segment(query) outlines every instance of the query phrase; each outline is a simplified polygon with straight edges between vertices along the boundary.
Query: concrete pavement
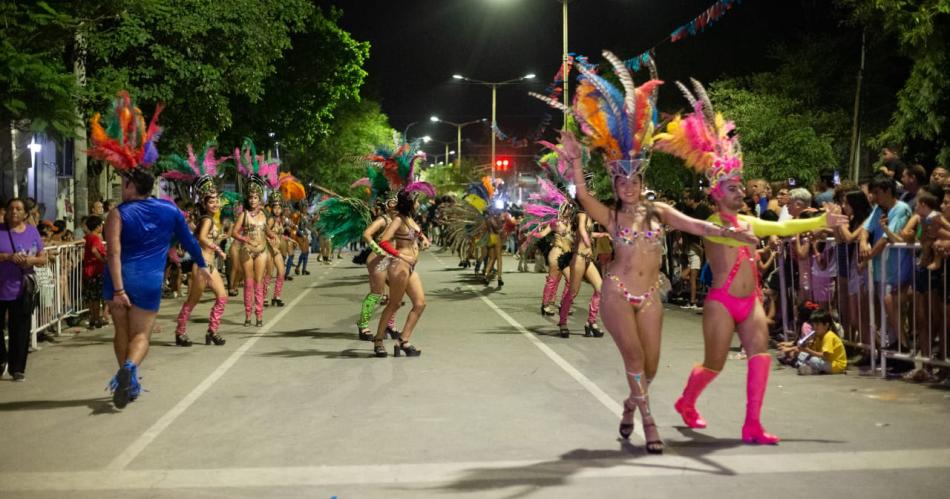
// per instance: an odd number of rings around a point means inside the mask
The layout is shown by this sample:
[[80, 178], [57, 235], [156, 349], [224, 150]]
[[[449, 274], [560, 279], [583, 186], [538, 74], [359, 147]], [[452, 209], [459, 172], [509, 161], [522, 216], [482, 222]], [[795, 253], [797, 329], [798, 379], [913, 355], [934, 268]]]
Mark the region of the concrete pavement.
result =
[[[571, 339], [557, 338], [555, 322], [537, 313], [543, 275], [515, 273], [515, 260], [507, 260], [504, 289], [483, 286], [448, 253], [426, 252], [419, 265], [429, 304], [412, 340], [424, 352], [420, 358], [395, 358], [373, 359], [371, 343], [357, 341], [354, 323], [366, 286], [365, 270], [344, 260], [311, 266], [312, 275], [286, 284], [284, 308], [267, 308], [264, 328], [242, 328], [243, 312], [237, 297], [230, 303], [221, 329], [228, 345], [175, 348], [171, 331], [180, 300], [165, 302], [150, 354], [141, 371], [147, 393], [122, 411], [113, 409], [104, 385], [115, 371], [110, 330], [85, 331], [31, 355], [25, 383], [0, 382], [0, 429], [6, 452], [0, 453], [0, 497], [634, 497], [762, 497], [811, 497], [832, 492], [884, 498], [896, 494], [943, 498], [949, 483], [948, 391], [854, 375], [799, 377], [790, 370], [774, 371], [765, 405], [765, 427], [784, 438], [778, 447], [749, 447], [738, 439], [745, 407], [745, 362], [732, 360], [698, 403], [710, 427], [699, 432], [685, 428], [672, 407], [691, 367], [703, 355], [698, 315], [674, 309], [666, 311], [662, 366], [651, 392], [652, 407], [668, 449], [664, 456], [646, 456], [639, 426], [629, 443], [617, 440], [617, 422], [626, 387], [622, 365], [611, 339], [581, 337], [589, 287], [577, 299]], [[198, 306], [190, 335], [200, 339], [211, 301]]]

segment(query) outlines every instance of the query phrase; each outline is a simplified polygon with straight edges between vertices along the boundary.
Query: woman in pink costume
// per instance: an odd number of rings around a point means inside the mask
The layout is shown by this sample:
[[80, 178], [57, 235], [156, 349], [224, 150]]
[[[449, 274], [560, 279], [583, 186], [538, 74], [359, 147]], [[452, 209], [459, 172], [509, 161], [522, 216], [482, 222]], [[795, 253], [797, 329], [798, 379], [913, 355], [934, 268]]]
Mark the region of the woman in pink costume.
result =
[[[762, 304], [754, 241], [742, 242], [706, 234], [705, 252], [713, 275], [713, 283], [704, 305], [703, 325], [705, 356], [703, 364], [695, 366], [690, 375], [683, 393], [674, 406], [690, 428], [706, 428], [706, 422], [695, 407], [698, 396], [724, 367], [732, 339], [733, 332], [737, 331], [748, 357], [746, 414], [741, 439], [748, 444], [778, 444], [779, 438], [765, 431], [760, 418], [772, 358], [767, 352], [768, 341], [766, 317]], [[837, 226], [845, 219], [835, 211], [817, 218], [776, 223], [738, 214], [745, 196], [741, 174], [742, 156], [734, 125], [715, 112], [702, 86], [693, 80], [695, 94], [679, 85], [694, 111], [670, 122], [665, 133], [656, 135], [656, 149], [681, 157], [691, 167], [707, 175], [711, 188], [710, 194], [718, 211], [710, 217], [710, 221], [727, 226], [737, 231], [752, 231], [757, 238], [773, 235], [787, 236], [824, 227], [831, 221]]]

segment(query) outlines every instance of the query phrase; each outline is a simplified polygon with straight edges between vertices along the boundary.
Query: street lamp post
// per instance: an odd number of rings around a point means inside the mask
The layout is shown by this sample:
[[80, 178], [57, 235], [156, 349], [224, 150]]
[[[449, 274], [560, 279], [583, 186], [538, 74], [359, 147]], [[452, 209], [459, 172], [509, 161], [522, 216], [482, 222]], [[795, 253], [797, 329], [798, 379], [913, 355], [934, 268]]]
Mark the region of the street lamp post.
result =
[[403, 135], [403, 139], [407, 142], [409, 142], [408, 137], [408, 132], [411, 127], [412, 126], [418, 123], [418, 121], [414, 121], [416, 122], [411, 122], [405, 127]]
[[457, 146], [456, 167], [461, 168], [461, 143], [462, 139], [461, 134], [462, 128], [469, 125], [486, 122], [487, 120], [483, 118], [481, 119], [460, 123], [444, 120], [436, 116], [431, 116], [430, 121], [438, 123], [439, 122], [454, 126], [457, 128]]
[[562, 129], [566, 130], [568, 117], [569, 101], [569, 81], [568, 54], [568, 2], [571, 0], [561, 0], [562, 6], [562, 70], [563, 88], [564, 112]]
[[497, 102], [496, 98], [498, 86], [507, 85], [518, 84], [534, 78], [536, 74], [530, 73], [521, 77], [499, 82], [491, 82], [469, 78], [458, 74], [452, 75], [453, 79], [461, 80], [470, 83], [487, 86], [492, 89], [492, 102], [491, 123], [492, 127], [491, 134], [491, 161], [490, 165], [491, 171], [491, 177], [493, 181], [495, 177], [496, 145], [495, 147], [495, 131], [497, 126], [496, 117], [496, 110]]

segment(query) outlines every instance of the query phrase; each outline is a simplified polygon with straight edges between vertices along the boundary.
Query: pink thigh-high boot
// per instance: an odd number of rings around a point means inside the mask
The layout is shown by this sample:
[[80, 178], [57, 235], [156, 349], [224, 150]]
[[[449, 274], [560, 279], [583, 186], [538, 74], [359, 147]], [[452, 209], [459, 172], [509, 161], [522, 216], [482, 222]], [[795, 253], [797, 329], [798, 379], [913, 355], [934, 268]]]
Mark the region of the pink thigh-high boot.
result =
[[761, 423], [760, 416], [766, 390], [771, 362], [771, 357], [767, 352], [749, 357], [748, 361], [747, 386], [747, 402], [745, 422], [742, 429], [742, 439], [745, 443], [774, 445], [779, 443], [780, 438], [766, 432]]
[[280, 299], [282, 294], [282, 289], [284, 284], [285, 278], [284, 274], [278, 274], [276, 279], [273, 297], [275, 299]]
[[265, 283], [261, 282], [257, 284], [255, 291], [255, 311], [256, 317], [259, 322], [262, 321], [265, 295]]
[[228, 297], [224, 296], [216, 299], [211, 311], [209, 319], [209, 325], [208, 332], [213, 334], [218, 331], [225, 307], [228, 301]]
[[680, 414], [685, 424], [691, 428], [705, 428], [707, 424], [695, 407], [696, 401], [705, 388], [718, 376], [719, 372], [706, 368], [701, 365], [696, 365], [691, 372], [681, 397], [675, 402], [674, 407], [676, 411]]
[[187, 323], [193, 310], [196, 306], [186, 302], [182, 306], [180, 312], [177, 317], [175, 335], [185, 335], [187, 328]]
[[255, 292], [257, 285], [253, 279], [246, 279], [244, 285], [244, 307], [246, 319], [250, 319], [255, 299]]

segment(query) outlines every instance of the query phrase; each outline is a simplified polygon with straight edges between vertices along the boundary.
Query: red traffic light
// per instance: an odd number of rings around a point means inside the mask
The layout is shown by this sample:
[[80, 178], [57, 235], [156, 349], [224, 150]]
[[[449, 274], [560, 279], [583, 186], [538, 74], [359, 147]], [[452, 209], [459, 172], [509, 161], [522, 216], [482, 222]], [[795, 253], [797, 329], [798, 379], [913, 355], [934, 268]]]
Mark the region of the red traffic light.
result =
[[501, 158], [496, 160], [495, 165], [497, 171], [507, 171], [509, 168], [511, 163], [510, 163], [509, 159], [505, 158]]

